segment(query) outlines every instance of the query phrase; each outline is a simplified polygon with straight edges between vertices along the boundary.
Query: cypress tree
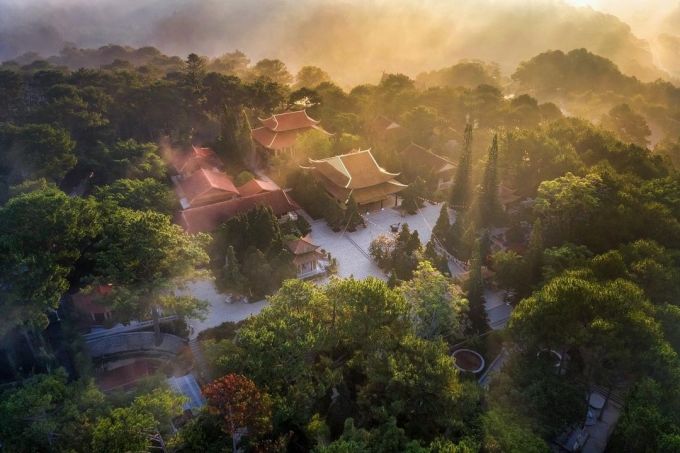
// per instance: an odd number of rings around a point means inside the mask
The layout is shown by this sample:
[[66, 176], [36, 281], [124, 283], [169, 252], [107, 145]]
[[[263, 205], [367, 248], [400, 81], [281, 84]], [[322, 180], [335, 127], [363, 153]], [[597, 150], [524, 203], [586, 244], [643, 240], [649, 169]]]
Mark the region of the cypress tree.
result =
[[439, 216], [432, 231], [432, 235], [434, 239], [438, 240], [441, 245], [446, 249], [449, 250], [451, 245], [449, 239], [451, 232], [451, 226], [449, 218], [448, 207], [447, 203], [443, 203], [440, 212]]
[[347, 230], [351, 232], [356, 230], [357, 226], [361, 225], [364, 221], [359, 212], [359, 208], [354, 198], [350, 196], [345, 209], [343, 222], [347, 226]]
[[498, 177], [497, 173], [498, 147], [498, 142], [497, 135], [494, 135], [488, 154], [488, 157], [482, 182], [479, 200], [479, 218], [481, 227], [487, 227], [493, 224], [499, 209], [498, 192]]
[[240, 266], [237, 259], [234, 247], [230, 245], [227, 249], [225, 260], [224, 273], [224, 279], [226, 284], [235, 289], [240, 290], [244, 282], [244, 278], [240, 270]]
[[469, 304], [469, 316], [471, 333], [478, 334], [485, 332], [489, 329], [489, 323], [485, 307], [484, 286], [482, 270], [481, 242], [477, 240], [473, 249], [473, 253], [470, 264], [470, 272], [467, 284], [467, 296]]
[[446, 257], [438, 253], [436, 246], [433, 240], [435, 238], [432, 238], [427, 242], [424, 253], [424, 257], [438, 270], [445, 275], [450, 275], [450, 271], [448, 265], [448, 261]]
[[472, 154], [472, 125], [468, 123], [465, 128], [464, 137], [464, 144], [462, 153], [458, 165], [450, 198], [451, 204], [453, 208], [464, 207], [468, 206], [470, 195], [470, 177]]
[[533, 225], [531, 234], [529, 240], [528, 249], [525, 260], [526, 266], [526, 272], [528, 280], [527, 294], [529, 291], [531, 286], [538, 284], [542, 277], [542, 267], [544, 243], [543, 238], [543, 229], [541, 219], [536, 219]]

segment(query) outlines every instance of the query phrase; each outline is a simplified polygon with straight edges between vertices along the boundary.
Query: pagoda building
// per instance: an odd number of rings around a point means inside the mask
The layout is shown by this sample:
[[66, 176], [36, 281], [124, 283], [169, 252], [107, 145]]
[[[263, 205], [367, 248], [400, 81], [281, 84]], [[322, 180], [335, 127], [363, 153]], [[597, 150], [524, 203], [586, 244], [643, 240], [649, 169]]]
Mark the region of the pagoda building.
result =
[[321, 274], [325, 271], [319, 262], [324, 259], [324, 254], [319, 251], [320, 246], [313, 243], [308, 234], [307, 236], [291, 241], [286, 244], [288, 249], [293, 256], [293, 265], [295, 266], [298, 278], [306, 278]]
[[293, 152], [298, 135], [313, 129], [328, 135], [332, 135], [319, 126], [319, 121], [311, 118], [307, 115], [306, 110], [299, 110], [297, 111], [290, 111], [274, 115], [265, 119], [260, 119], [261, 126], [252, 130], [251, 135], [253, 139], [261, 149], [268, 153]]
[[389, 197], [393, 195], [397, 206], [397, 194], [408, 186], [394, 179], [400, 174], [389, 172], [379, 166], [369, 149], [365, 150], [356, 150], [349, 153], [319, 160], [309, 159], [309, 165], [302, 168], [310, 169], [317, 179], [322, 184], [329, 195], [343, 205], [353, 198], [358, 205], [382, 208]]

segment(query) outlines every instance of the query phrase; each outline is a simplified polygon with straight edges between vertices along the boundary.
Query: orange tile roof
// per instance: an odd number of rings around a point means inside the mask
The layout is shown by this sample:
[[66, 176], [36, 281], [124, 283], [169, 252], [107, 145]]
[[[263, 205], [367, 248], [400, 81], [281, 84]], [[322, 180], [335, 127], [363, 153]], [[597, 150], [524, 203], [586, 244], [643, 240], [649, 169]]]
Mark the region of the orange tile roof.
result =
[[278, 132], [270, 130], [266, 127], [262, 127], [256, 128], [251, 131], [252, 138], [265, 148], [272, 150], [278, 150], [290, 148], [294, 145], [298, 135], [311, 129], [314, 129], [328, 135], [332, 135], [319, 126], [314, 125], [306, 128]]
[[258, 193], [275, 191], [280, 189], [275, 183], [267, 181], [257, 179], [253, 179], [236, 188], [242, 197], [247, 197]]
[[225, 173], [203, 169], [199, 169], [190, 176], [185, 179], [179, 181], [179, 185], [183, 193], [189, 204], [193, 204], [196, 199], [212, 190], [222, 191], [227, 196], [237, 196], [239, 192], [229, 177]]
[[307, 115], [306, 110], [302, 110], [294, 111], [290, 111], [278, 114], [275, 114], [268, 118], [260, 120], [263, 126], [268, 129], [275, 132], [282, 132], [306, 128], [309, 128], [316, 125], [320, 122], [311, 118]]
[[376, 131], [381, 132], [386, 132], [392, 130], [402, 128], [399, 124], [392, 120], [384, 116], [380, 116], [373, 121], [373, 127]]
[[414, 143], [412, 143], [402, 150], [402, 155], [406, 158], [417, 164], [424, 164], [436, 173], [442, 173], [451, 172], [457, 168], [456, 164], [449, 160], [432, 152], [432, 151]]
[[310, 236], [307, 236], [291, 241], [286, 244], [289, 250], [295, 255], [301, 255], [314, 252], [321, 247], [311, 242]]
[[312, 119], [307, 115], [305, 110], [291, 111], [273, 115], [265, 119], [260, 119], [262, 126], [251, 130], [251, 137], [266, 149], [277, 151], [283, 149], [290, 148], [295, 144], [298, 134], [307, 131], [311, 129], [315, 129], [328, 135], [332, 135], [318, 125], [319, 121]]
[[208, 169], [215, 168], [222, 168], [222, 162], [214, 152], [212, 149], [205, 147], [199, 147], [193, 146], [191, 151], [188, 153], [180, 155], [175, 155], [172, 159], [172, 164], [179, 173], [189, 174], [200, 168], [204, 168]]
[[263, 205], [270, 206], [276, 216], [280, 216], [299, 209], [299, 208], [287, 195], [282, 189], [270, 192], [264, 192], [254, 195], [246, 197], [239, 197], [224, 201], [203, 206], [189, 208], [179, 212], [176, 220], [188, 233], [207, 232], [213, 231], [222, 223], [234, 216], [240, 213], [245, 212], [259, 205]]
[[110, 285], [98, 285], [93, 291], [87, 292], [80, 291], [72, 296], [72, 300], [75, 308], [84, 313], [101, 314], [111, 312], [111, 309], [105, 305], [98, 303], [96, 300], [108, 295], [112, 292], [113, 287]]

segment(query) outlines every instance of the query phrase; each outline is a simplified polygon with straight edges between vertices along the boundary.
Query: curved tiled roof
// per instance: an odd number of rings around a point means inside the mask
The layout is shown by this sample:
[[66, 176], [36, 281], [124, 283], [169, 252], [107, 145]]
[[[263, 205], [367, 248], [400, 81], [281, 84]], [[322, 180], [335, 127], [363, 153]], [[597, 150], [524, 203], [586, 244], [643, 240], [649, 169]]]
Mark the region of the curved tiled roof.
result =
[[211, 148], [192, 146], [192, 150], [188, 153], [175, 156], [172, 160], [172, 164], [179, 173], [189, 173], [199, 168], [221, 168], [223, 164]]
[[369, 149], [367, 150], [359, 150], [325, 159], [316, 160], [310, 159], [310, 165], [334, 184], [346, 189], [360, 189], [373, 186], [387, 182], [399, 175], [399, 173], [390, 173], [378, 165]]
[[286, 244], [289, 250], [295, 255], [300, 255], [315, 252], [320, 246], [317, 245], [311, 242], [309, 235], [301, 238], [297, 239]]
[[263, 126], [268, 129], [275, 132], [282, 132], [311, 127], [316, 125], [320, 122], [311, 118], [307, 115], [306, 110], [300, 110], [296, 111], [290, 111], [278, 114], [275, 114], [268, 118], [260, 120]]
[[283, 131], [273, 131], [264, 126], [262, 127], [256, 128], [251, 131], [252, 138], [265, 148], [273, 150], [279, 150], [289, 148], [294, 145], [298, 135], [299, 134], [311, 129], [314, 129], [328, 135], [332, 135], [319, 126], [314, 125], [312, 126], [298, 129]]

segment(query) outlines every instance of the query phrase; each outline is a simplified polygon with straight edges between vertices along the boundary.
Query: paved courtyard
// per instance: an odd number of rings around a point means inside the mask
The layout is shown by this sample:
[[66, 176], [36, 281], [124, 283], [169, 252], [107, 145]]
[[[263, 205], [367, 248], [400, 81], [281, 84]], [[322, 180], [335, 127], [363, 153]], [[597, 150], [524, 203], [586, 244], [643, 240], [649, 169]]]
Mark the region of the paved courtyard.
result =
[[[363, 214], [367, 226], [354, 232], [333, 232], [322, 219], [312, 222], [312, 241], [331, 254], [338, 262], [338, 276], [361, 279], [372, 276], [385, 280], [386, 276], [370, 257], [368, 252], [371, 241], [380, 234], [391, 234], [390, 225], [398, 223], [407, 223], [412, 231], [418, 231], [421, 242], [425, 244], [431, 238], [431, 231], [439, 215], [441, 204], [427, 204], [414, 215], [403, 215], [395, 209], [388, 208]], [[227, 321], [238, 322], [260, 312], [267, 305], [265, 300], [252, 303], [229, 303], [227, 294], [218, 293], [212, 280], [206, 279], [191, 283], [183, 293], [208, 301], [210, 306], [205, 320], [191, 319], [190, 324], [192, 328], [192, 338], [202, 331]], [[504, 292], [487, 289], [485, 293], [487, 311], [491, 327], [495, 329], [503, 328], [512, 308], [504, 302]], [[456, 274], [463, 272], [454, 262], [450, 262], [451, 273]], [[322, 284], [328, 282], [327, 278], [318, 281]]]
[[484, 293], [485, 297], [485, 307], [486, 309], [490, 327], [495, 330], [504, 328], [512, 311], [512, 307], [506, 303], [504, 299], [505, 295], [504, 291], [493, 290], [487, 288]]
[[217, 326], [228, 321], [237, 322], [245, 319], [260, 312], [266, 304], [265, 300], [251, 303], [237, 302], [231, 303], [227, 302], [229, 295], [217, 292], [213, 279], [204, 279], [189, 284], [185, 290], [178, 293], [183, 294], [189, 294], [199, 299], [207, 301], [209, 304], [208, 312], [205, 320], [193, 319], [189, 319], [189, 324], [192, 328], [190, 338], [195, 338], [200, 332], [209, 328]]
[[366, 227], [353, 232], [334, 232], [327, 225], [324, 220], [313, 221], [311, 235], [312, 241], [331, 254], [338, 262], [338, 276], [343, 277], [353, 276], [359, 280], [371, 276], [386, 280], [386, 276], [372, 260], [368, 252], [372, 240], [380, 234], [391, 234], [390, 225], [398, 223], [408, 223], [410, 230], [417, 231], [423, 244], [429, 241], [432, 229], [440, 212], [441, 204], [432, 205], [428, 203], [414, 215], [403, 215], [398, 211], [392, 208], [385, 208], [381, 210], [362, 214], [365, 220]]

